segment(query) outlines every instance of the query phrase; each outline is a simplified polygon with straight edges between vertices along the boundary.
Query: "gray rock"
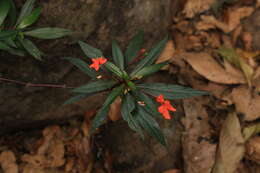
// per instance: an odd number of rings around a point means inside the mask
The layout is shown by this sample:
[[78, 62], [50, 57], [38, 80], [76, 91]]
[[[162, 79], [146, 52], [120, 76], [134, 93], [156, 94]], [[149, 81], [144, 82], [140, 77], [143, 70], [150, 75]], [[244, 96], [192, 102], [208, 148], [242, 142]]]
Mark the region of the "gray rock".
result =
[[[110, 44], [112, 39], [118, 40], [124, 49], [128, 40], [140, 29], [144, 29], [146, 34], [146, 42], [145, 47], [149, 48], [153, 44], [161, 39], [167, 34], [167, 30], [170, 19], [170, 0], [165, 0], [161, 1], [155, 0], [76, 0], [57, 0], [53, 1], [52, 0], [39, 2], [43, 8], [43, 12], [39, 21], [35, 27], [42, 26], [61, 27], [71, 29], [76, 33], [68, 38], [53, 40], [35, 40], [36, 45], [46, 54], [43, 62], [38, 62], [29, 56], [23, 57], [16, 57], [4, 53], [0, 54], [0, 71], [1, 77], [27, 82], [34, 83], [65, 84], [72, 86], [79, 86], [85, 83], [90, 79], [67, 62], [61, 59], [63, 56], [70, 56], [84, 58], [83, 54], [79, 47], [76, 43], [79, 39], [87, 42], [105, 51], [105, 54], [110, 55], [111, 49]], [[13, 130], [38, 127], [41, 122], [53, 122], [53, 120], [65, 120], [72, 116], [79, 115], [90, 109], [94, 109], [100, 106], [103, 101], [103, 94], [100, 96], [96, 96], [68, 106], [62, 106], [63, 102], [70, 97], [69, 89], [55, 88], [43, 88], [27, 87], [10, 83], [4, 83], [0, 82], [0, 131]]]

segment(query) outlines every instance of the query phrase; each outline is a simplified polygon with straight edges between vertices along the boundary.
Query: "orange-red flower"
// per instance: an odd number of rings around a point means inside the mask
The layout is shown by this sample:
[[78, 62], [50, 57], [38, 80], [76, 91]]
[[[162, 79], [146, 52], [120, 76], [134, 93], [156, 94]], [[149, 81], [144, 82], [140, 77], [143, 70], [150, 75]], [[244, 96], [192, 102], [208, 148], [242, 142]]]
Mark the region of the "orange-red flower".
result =
[[158, 107], [158, 112], [160, 112], [166, 120], [167, 119], [171, 119], [171, 117], [169, 111], [175, 112], [177, 110], [171, 105], [169, 100], [165, 100], [163, 95], [161, 93], [157, 98], [156, 96], [156, 101], [159, 103], [161, 103], [161, 106]]
[[107, 59], [102, 57], [98, 57], [100, 58], [94, 58], [90, 59], [92, 60], [92, 65], [91, 63], [90, 68], [94, 68], [97, 72], [99, 70], [100, 66], [101, 65], [105, 63], [106, 63]]

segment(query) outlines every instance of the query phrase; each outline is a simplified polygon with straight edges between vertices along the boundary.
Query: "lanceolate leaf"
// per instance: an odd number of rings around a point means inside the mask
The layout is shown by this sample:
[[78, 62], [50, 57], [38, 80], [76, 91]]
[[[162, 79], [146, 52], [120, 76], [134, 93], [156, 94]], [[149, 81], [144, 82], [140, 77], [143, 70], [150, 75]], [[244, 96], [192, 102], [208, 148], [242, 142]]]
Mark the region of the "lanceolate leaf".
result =
[[8, 14], [10, 8], [10, 4], [8, 0], [1, 0], [0, 3], [0, 27], [2, 25], [5, 19]]
[[136, 105], [134, 98], [128, 92], [123, 99], [122, 104], [121, 111], [122, 117], [128, 124], [128, 125], [131, 129], [135, 131], [143, 138], [143, 135], [142, 130], [139, 124], [139, 123], [134, 116], [133, 113], [134, 110]]
[[139, 51], [142, 47], [143, 42], [144, 38], [144, 33], [143, 31], [139, 31], [131, 40], [128, 46], [127, 45], [127, 49], [125, 53], [125, 58], [126, 64], [127, 64], [132, 61], [138, 56], [138, 53]]
[[3, 30], [1, 31], [0, 32], [0, 40], [6, 40], [8, 38], [16, 36], [17, 32], [18, 31], [12, 30]]
[[21, 22], [17, 27], [18, 29], [22, 29], [27, 27], [31, 25], [35, 22], [36, 22], [39, 17], [41, 12], [41, 8], [39, 7], [35, 9], [34, 9], [32, 13], [24, 18]]
[[24, 53], [22, 51], [18, 50], [15, 49], [9, 46], [5, 43], [0, 41], [0, 50], [8, 51], [9, 53], [20, 56], [24, 56]]
[[157, 111], [157, 107], [155, 103], [152, 98], [151, 98], [145, 94], [139, 91], [132, 91], [134, 95], [137, 100], [143, 102], [143, 108], [152, 115], [157, 117], [161, 117], [160, 113]]
[[162, 63], [156, 64], [145, 67], [136, 73], [135, 76], [132, 77], [133, 79], [138, 78], [136, 79], [140, 79], [145, 76], [150, 75], [158, 71], [163, 67], [168, 64], [168, 62], [164, 62]]
[[59, 28], [41, 28], [37, 29], [29, 31], [24, 32], [25, 35], [41, 39], [54, 39], [59, 38], [72, 34], [72, 31], [67, 29]]
[[81, 48], [87, 57], [92, 58], [103, 57], [103, 56], [102, 52], [98, 49], [91, 46], [81, 41], [78, 42]]
[[20, 42], [27, 52], [32, 55], [35, 59], [39, 60], [43, 60], [41, 58], [42, 53], [36, 46], [33, 42], [27, 39], [19, 39]]
[[120, 85], [120, 86], [112, 90], [112, 91], [108, 96], [103, 105], [101, 109], [100, 109], [92, 122], [91, 130], [90, 130], [92, 134], [99, 126], [100, 126], [105, 119], [109, 110], [110, 106], [110, 104], [112, 104], [117, 97], [123, 93], [124, 89], [124, 85]]
[[66, 105], [71, 104], [85, 98], [90, 96], [94, 94], [92, 93], [90, 94], [80, 94], [72, 97], [66, 101], [65, 101], [63, 105]]
[[118, 44], [114, 39], [112, 42], [112, 47], [113, 59], [116, 65], [122, 70], [124, 70], [124, 57], [122, 52]]
[[85, 85], [79, 87], [72, 90], [72, 92], [77, 93], [85, 93], [83, 94], [98, 92], [108, 89], [112, 88], [116, 83], [116, 81], [112, 80], [96, 80], [98, 81], [91, 82]]
[[166, 99], [180, 99], [189, 98], [194, 96], [198, 96], [210, 94], [208, 92], [196, 90], [191, 88], [185, 87], [179, 85], [175, 85], [160, 83], [146, 83], [144, 84], [139, 84], [138, 83], [137, 88], [141, 89], [145, 92], [155, 97], [161, 95], [159, 94], [163, 94]]
[[124, 78], [124, 75], [127, 73], [123, 74], [125, 73], [119, 69], [116, 65], [110, 62], [107, 62], [104, 64], [107, 69], [111, 72], [117, 76], [121, 78]]
[[30, 12], [32, 12], [35, 1], [36, 0], [27, 0], [23, 6], [22, 8], [19, 16], [16, 23], [16, 26], [26, 17], [32, 13]]
[[167, 146], [166, 141], [164, 136], [160, 129], [159, 125], [158, 124], [143, 108], [139, 106], [138, 109], [138, 115], [136, 116], [139, 123], [149, 134], [157, 139], [162, 145]]
[[166, 38], [162, 40], [155, 46], [154, 46], [145, 58], [141, 60], [134, 70], [131, 74], [130, 76], [133, 76], [139, 71], [143, 68], [150, 65], [154, 63], [154, 62], [158, 57], [165, 46], [166, 42], [167, 44], [168, 37], [166, 37]]
[[16, 7], [13, 1], [14, 0], [8, 0], [10, 4], [10, 7], [8, 15], [10, 19], [10, 24], [11, 26], [15, 25], [16, 19], [17, 18]]
[[89, 65], [82, 60], [77, 58], [65, 57], [67, 58], [63, 58], [69, 61], [83, 72], [92, 78], [96, 78], [98, 75], [98, 73], [91, 68], [90, 69]]

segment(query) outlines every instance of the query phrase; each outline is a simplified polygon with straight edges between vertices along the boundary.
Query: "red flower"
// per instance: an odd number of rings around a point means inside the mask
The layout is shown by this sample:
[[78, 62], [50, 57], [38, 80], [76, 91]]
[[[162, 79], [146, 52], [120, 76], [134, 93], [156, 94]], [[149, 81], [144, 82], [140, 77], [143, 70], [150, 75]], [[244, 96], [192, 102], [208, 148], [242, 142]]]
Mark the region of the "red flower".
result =
[[107, 59], [102, 57], [98, 57], [100, 58], [94, 58], [90, 59], [92, 60], [92, 65], [91, 63], [90, 68], [94, 68], [97, 72], [99, 70], [100, 66], [101, 65], [105, 63], [106, 63]]
[[157, 98], [156, 96], [156, 101], [160, 103], [164, 103], [164, 97], [161, 93]]
[[158, 107], [158, 112], [160, 112], [166, 120], [167, 119], [171, 119], [171, 117], [169, 111], [175, 112], [177, 110], [171, 105], [169, 100], [165, 100], [163, 95], [161, 93], [157, 98], [156, 96], [156, 101], [159, 103], [161, 103], [161, 106]]

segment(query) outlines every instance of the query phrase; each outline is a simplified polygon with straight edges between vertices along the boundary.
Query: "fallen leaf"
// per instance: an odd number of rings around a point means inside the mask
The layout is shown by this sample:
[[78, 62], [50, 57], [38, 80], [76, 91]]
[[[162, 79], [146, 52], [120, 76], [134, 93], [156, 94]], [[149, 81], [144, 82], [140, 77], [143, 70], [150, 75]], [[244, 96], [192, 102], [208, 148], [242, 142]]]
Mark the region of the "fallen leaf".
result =
[[243, 134], [245, 141], [246, 141], [253, 136], [258, 135], [256, 134], [260, 133], [260, 123], [259, 123], [252, 125], [244, 128], [243, 130]]
[[197, 14], [199, 14], [210, 9], [212, 5], [215, 1], [216, 0], [188, 0], [185, 5], [183, 12], [186, 15], [184, 16], [188, 18], [192, 18]]
[[[211, 135], [210, 133], [211, 129], [208, 122], [209, 121], [207, 113], [205, 109], [201, 104], [201, 100], [195, 99], [186, 99], [183, 103], [185, 113], [185, 117], [182, 121], [185, 128], [185, 133], [183, 134], [182, 143], [183, 149], [184, 169], [186, 173], [211, 173], [213, 165], [214, 165], [216, 148], [216, 144], [212, 144], [206, 139], [210, 139]], [[202, 140], [199, 142], [200, 138]]]
[[63, 166], [65, 162], [64, 157], [65, 152], [64, 145], [63, 141], [61, 140], [63, 136], [59, 126], [52, 126], [45, 128], [43, 131], [43, 139], [41, 144], [37, 150], [38, 151], [34, 154], [25, 154], [22, 156], [22, 160], [27, 163], [34, 166], [34, 167], [45, 168], [51, 168]]
[[216, 19], [214, 16], [202, 15], [201, 18], [201, 24], [199, 25], [206, 25], [211, 26], [207, 29], [213, 29], [213, 25], [215, 29], [216, 28], [217, 28], [221, 30], [225, 33], [229, 33], [231, 31], [228, 25], [227, 24]]
[[111, 119], [109, 120], [115, 121], [119, 120], [121, 117], [121, 103], [122, 101], [120, 97], [118, 96], [115, 100], [110, 106], [110, 111], [109, 109], [108, 117]]
[[245, 79], [242, 73], [239, 73], [235, 75], [228, 73], [226, 69], [225, 69], [211, 56], [207, 53], [183, 53], [182, 55], [183, 59], [189, 63], [192, 67], [194, 70], [207, 79], [214, 82], [224, 84], [239, 84], [246, 83]]
[[246, 144], [246, 158], [249, 160], [251, 160], [259, 164], [260, 164], [260, 137], [258, 136], [255, 137], [250, 139]]
[[[254, 12], [254, 8], [250, 7], [241, 7], [239, 8], [235, 7], [233, 8], [229, 8], [225, 14], [226, 14], [225, 19], [225, 21], [220, 21], [213, 16], [206, 15], [202, 15], [201, 18], [200, 26], [208, 26], [208, 28], [209, 29], [213, 29], [213, 26], [221, 30], [225, 33], [228, 33], [232, 31], [240, 25], [240, 21], [244, 18], [249, 16]], [[203, 28], [203, 29], [207, 29], [207, 28]]]
[[3, 151], [0, 155], [0, 164], [4, 172], [5, 173], [18, 173], [18, 165], [16, 163], [16, 158], [13, 152], [11, 151]]
[[248, 121], [252, 121], [257, 119], [260, 118], [260, 113], [259, 115], [260, 110], [260, 106], [259, 108], [260, 102], [260, 95], [257, 94], [259, 93], [253, 92], [253, 95], [248, 87], [246, 86], [240, 86], [232, 90], [232, 92], [231, 95], [233, 103], [235, 104], [236, 110], [238, 113], [242, 113], [244, 116], [244, 120]]
[[[174, 44], [172, 40], [171, 40], [169, 41], [168, 41], [163, 51], [160, 55], [156, 62], [157, 63], [159, 63], [167, 61], [171, 59], [172, 59], [173, 55], [174, 55], [175, 49]], [[169, 68], [169, 65], [168, 65], [164, 67], [163, 66], [162, 70], [165, 70]]]
[[242, 31], [242, 26], [240, 26], [236, 28], [232, 33], [232, 45], [235, 46], [240, 35]]
[[244, 18], [249, 16], [253, 13], [255, 9], [252, 7], [238, 7], [240, 8], [234, 7], [230, 7], [232, 8], [228, 8], [225, 14], [226, 14], [225, 19], [225, 23], [227, 23], [229, 30], [229, 32], [232, 31], [240, 25], [240, 21]]
[[251, 81], [253, 77], [254, 71], [252, 67], [248, 64], [246, 62], [236, 51], [237, 50], [230, 48], [226, 48], [222, 47], [217, 50], [217, 51], [221, 56], [233, 64], [238, 68], [242, 70], [246, 78], [249, 85], [250, 87], [251, 85]]
[[243, 157], [245, 150], [244, 143], [244, 139], [242, 135], [241, 130], [239, 119], [235, 113], [230, 113], [224, 123], [221, 130], [220, 135], [219, 144], [217, 153], [216, 160], [212, 173], [233, 173], [237, 168], [240, 161]]

